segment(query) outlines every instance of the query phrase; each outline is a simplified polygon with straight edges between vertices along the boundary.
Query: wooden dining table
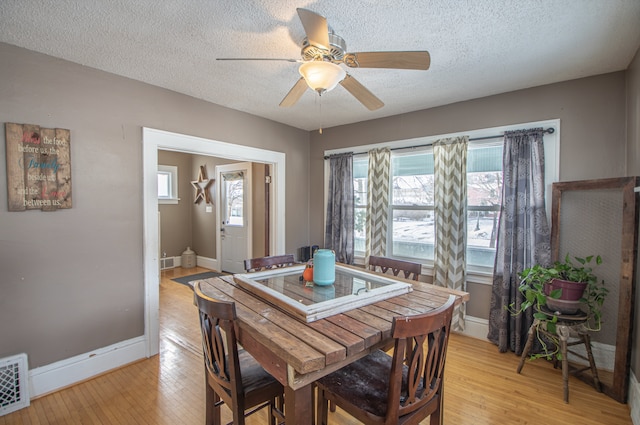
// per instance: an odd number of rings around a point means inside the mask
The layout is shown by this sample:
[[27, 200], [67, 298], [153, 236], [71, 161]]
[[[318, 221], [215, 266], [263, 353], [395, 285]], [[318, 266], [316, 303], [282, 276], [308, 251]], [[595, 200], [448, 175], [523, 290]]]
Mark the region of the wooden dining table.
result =
[[238, 283], [233, 275], [202, 280], [201, 289], [206, 295], [218, 299], [235, 302], [238, 319], [238, 336], [240, 344], [269, 372], [285, 387], [285, 424], [290, 425], [311, 425], [313, 421], [313, 383], [318, 379], [366, 355], [379, 348], [388, 347], [392, 341], [391, 332], [392, 320], [395, 316], [420, 314], [433, 310], [446, 302], [451, 293], [457, 296], [457, 303], [469, 301], [469, 293], [445, 288], [426, 283], [406, 280], [385, 275], [399, 281], [409, 282], [413, 288], [410, 292], [378, 301], [310, 322], [305, 321]]

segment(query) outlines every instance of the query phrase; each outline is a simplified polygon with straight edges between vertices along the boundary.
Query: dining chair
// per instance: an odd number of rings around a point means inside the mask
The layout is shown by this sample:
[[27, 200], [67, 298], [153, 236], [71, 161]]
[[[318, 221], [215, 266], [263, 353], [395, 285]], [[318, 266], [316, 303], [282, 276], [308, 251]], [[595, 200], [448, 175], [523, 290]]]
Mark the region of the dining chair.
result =
[[318, 402], [317, 425], [327, 425], [328, 417], [328, 402], [331, 401], [355, 418], [365, 424], [383, 424], [416, 425], [430, 415], [430, 425], [442, 424], [443, 384], [445, 361], [455, 299], [455, 295], [450, 295], [446, 303], [442, 306], [428, 313], [410, 316], [393, 317], [392, 334], [394, 340], [393, 355], [377, 350], [367, 356], [336, 371], [316, 381]]
[[388, 270], [391, 270], [394, 276], [398, 276], [401, 271], [406, 279], [411, 279], [417, 281], [421, 273], [422, 265], [418, 263], [408, 261], [393, 259], [388, 257], [374, 256], [369, 256], [368, 268], [373, 271], [380, 269], [383, 273], [387, 273]]
[[283, 254], [285, 255], [280, 255], [261, 257], [250, 259], [246, 259], [244, 262], [245, 270], [248, 272], [254, 272], [269, 269], [284, 267], [294, 265], [295, 263], [294, 254]]
[[235, 303], [213, 299], [203, 293], [200, 286], [202, 282], [198, 281], [194, 286], [195, 300], [199, 310], [206, 378], [206, 425], [221, 425], [221, 405], [226, 404], [233, 413], [233, 424], [241, 425], [245, 424], [245, 417], [267, 407], [270, 425], [275, 425], [283, 421], [284, 387], [274, 377], [264, 370], [260, 364], [244, 349], [239, 349], [237, 341], [237, 321]]

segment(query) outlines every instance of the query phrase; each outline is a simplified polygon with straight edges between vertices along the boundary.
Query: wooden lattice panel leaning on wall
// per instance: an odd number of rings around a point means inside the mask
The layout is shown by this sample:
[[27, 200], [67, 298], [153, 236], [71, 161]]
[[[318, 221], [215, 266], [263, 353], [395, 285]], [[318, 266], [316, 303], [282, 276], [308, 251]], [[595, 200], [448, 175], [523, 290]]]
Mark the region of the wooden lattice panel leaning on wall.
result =
[[603, 392], [622, 403], [627, 402], [630, 365], [634, 301], [638, 238], [638, 214], [639, 206], [638, 193], [634, 192], [634, 188], [640, 185], [640, 177], [623, 177], [617, 178], [554, 183], [552, 203], [552, 229], [551, 240], [553, 260], [564, 258], [568, 251], [572, 256], [591, 255], [603, 255], [603, 268], [598, 270], [610, 290], [604, 305], [605, 320], [609, 317], [609, 322], [600, 334], [615, 334], [615, 354], [613, 373], [610, 379], [602, 378]]

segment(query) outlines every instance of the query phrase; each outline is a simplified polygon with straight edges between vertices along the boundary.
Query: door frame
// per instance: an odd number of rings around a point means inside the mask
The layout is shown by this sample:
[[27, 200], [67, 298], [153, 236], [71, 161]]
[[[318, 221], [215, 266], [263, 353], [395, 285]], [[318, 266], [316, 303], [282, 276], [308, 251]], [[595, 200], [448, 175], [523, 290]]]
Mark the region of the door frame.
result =
[[155, 129], [143, 127], [143, 244], [145, 307], [145, 332], [146, 356], [149, 357], [159, 353], [159, 236], [158, 231], [157, 180], [158, 150], [167, 150], [199, 155], [206, 155], [235, 160], [272, 164], [272, 187], [270, 204], [273, 220], [270, 232], [271, 248], [274, 254], [284, 254], [285, 250], [285, 163], [286, 157], [284, 153], [207, 139]]

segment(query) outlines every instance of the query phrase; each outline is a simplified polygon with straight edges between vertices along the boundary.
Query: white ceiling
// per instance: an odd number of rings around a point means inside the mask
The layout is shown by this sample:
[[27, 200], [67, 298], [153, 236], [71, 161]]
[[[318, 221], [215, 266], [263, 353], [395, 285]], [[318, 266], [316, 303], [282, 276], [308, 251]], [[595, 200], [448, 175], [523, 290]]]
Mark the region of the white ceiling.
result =
[[[524, 88], [626, 69], [640, 45], [640, 0], [322, 0], [316, 1], [250, 0], [1, 0], [0, 5], [0, 41], [141, 81], [306, 130], [329, 127], [393, 115]], [[350, 73], [386, 104], [380, 110], [370, 112], [340, 85], [321, 97], [308, 89], [297, 104], [287, 109], [277, 106], [299, 77], [298, 64], [279, 61], [215, 61], [220, 57], [266, 57], [299, 59], [304, 32], [295, 7], [303, 7], [325, 16], [334, 31], [345, 39], [348, 52], [369, 51], [428, 50], [431, 55], [431, 68], [427, 71], [384, 69], [349, 69]]]

